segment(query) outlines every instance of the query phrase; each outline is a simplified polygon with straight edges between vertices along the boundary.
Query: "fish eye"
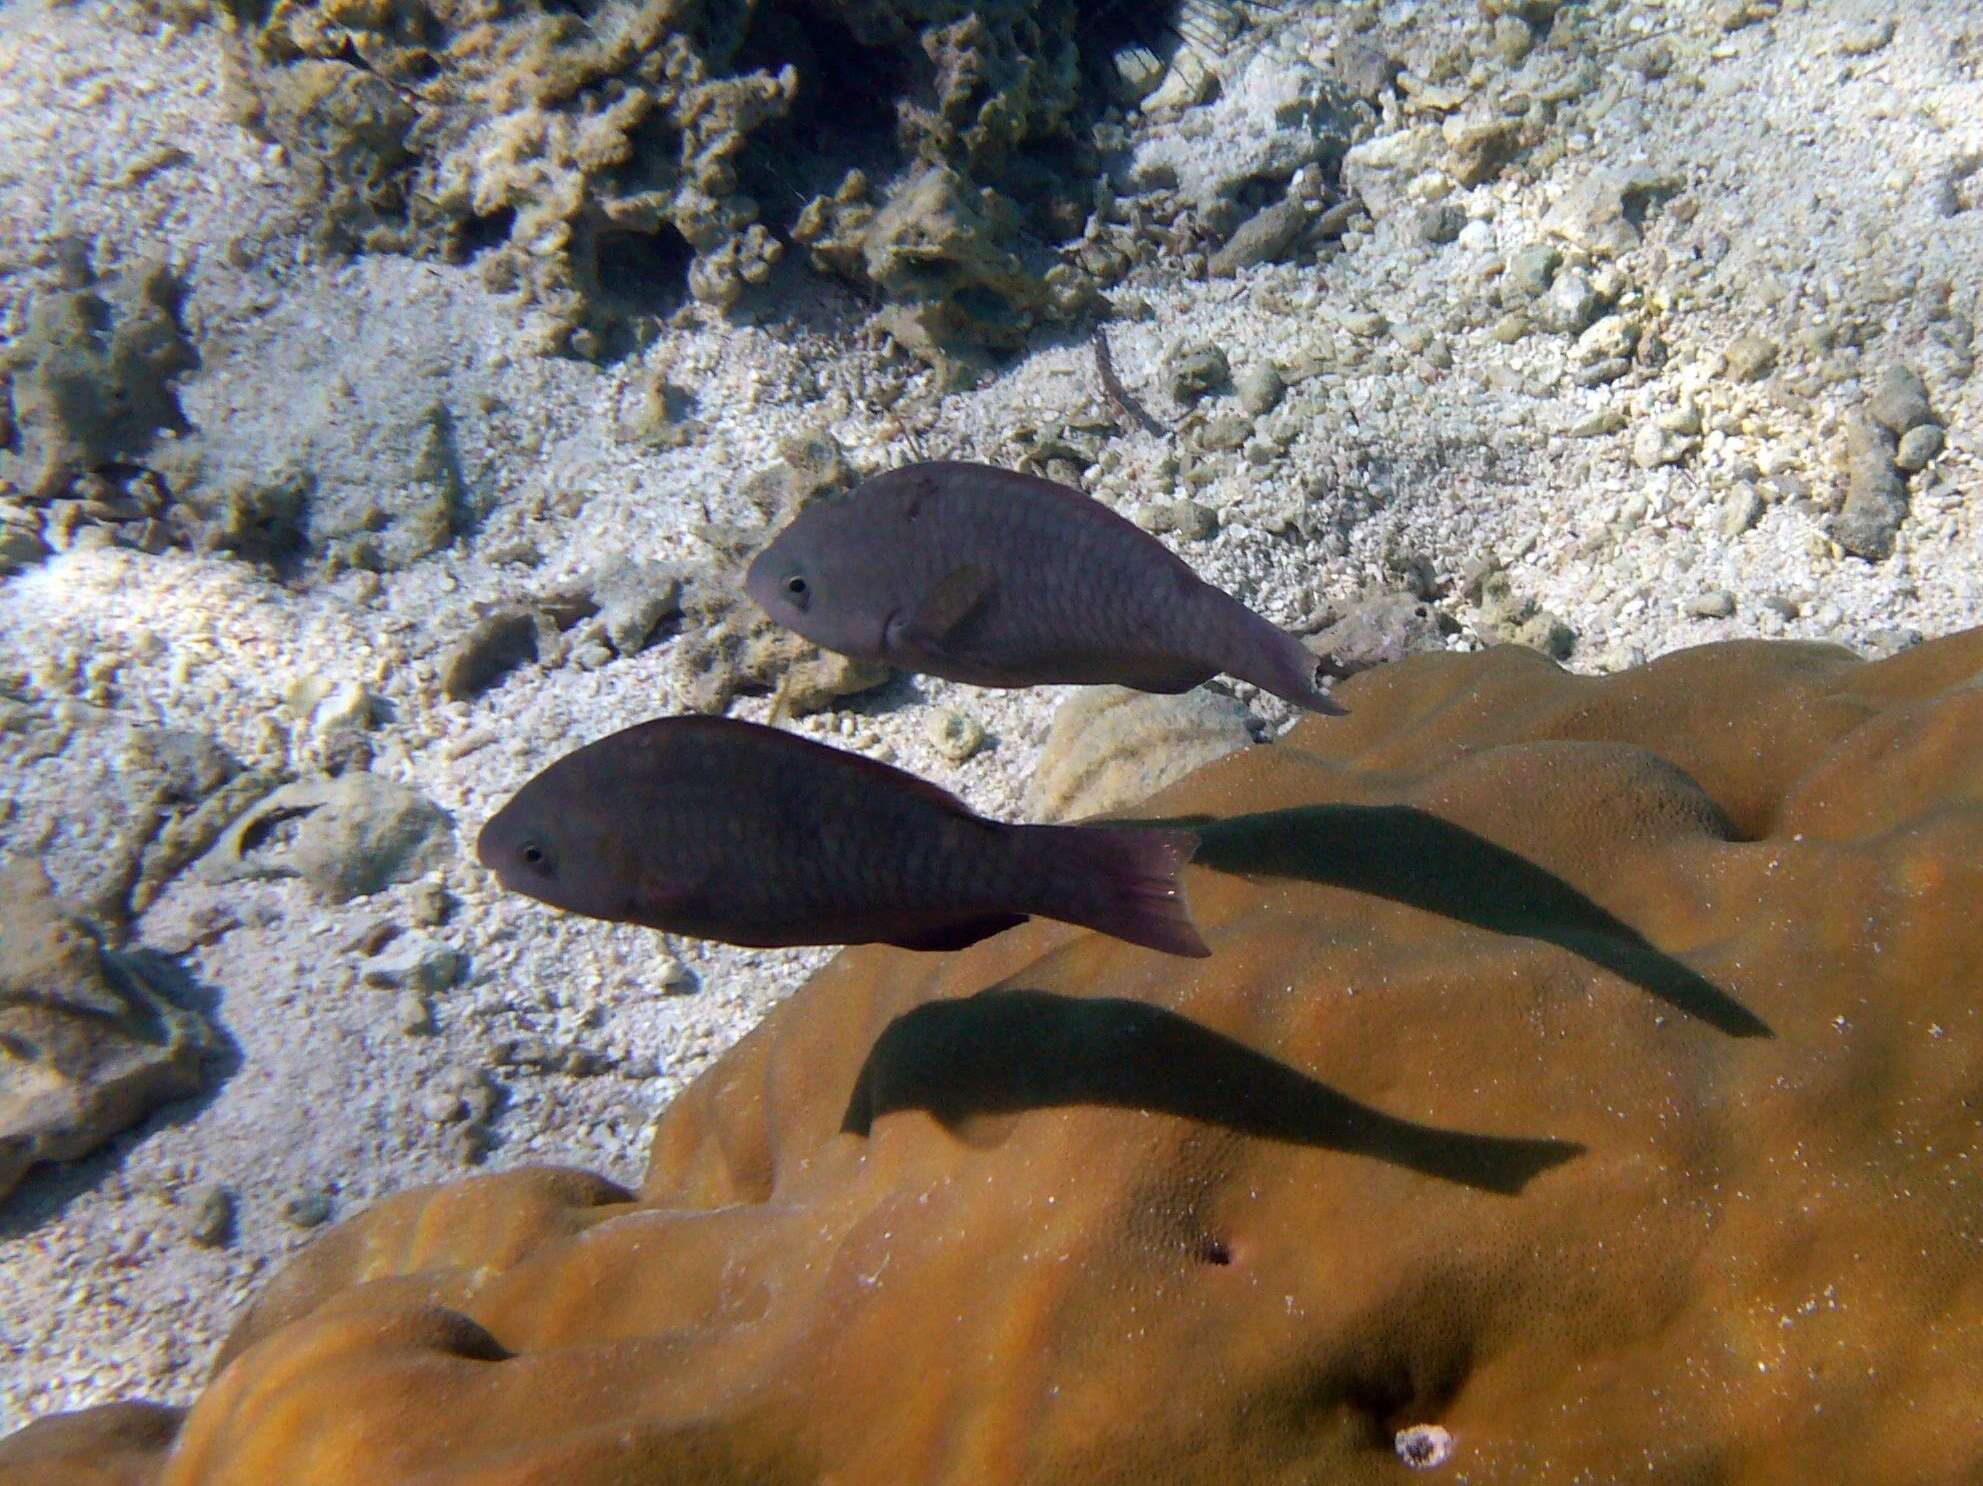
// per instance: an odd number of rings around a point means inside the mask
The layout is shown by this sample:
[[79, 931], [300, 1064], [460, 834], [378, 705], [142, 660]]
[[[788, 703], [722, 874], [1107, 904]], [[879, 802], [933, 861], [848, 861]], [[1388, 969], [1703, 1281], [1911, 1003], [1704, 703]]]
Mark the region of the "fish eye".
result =
[[796, 607], [803, 609], [808, 606], [810, 595], [810, 587], [806, 578], [802, 575], [794, 573], [786, 579], [783, 586], [786, 595]]
[[526, 864], [535, 867], [543, 867], [546, 863], [549, 857], [543, 847], [534, 841], [527, 841], [521, 846], [519, 855]]

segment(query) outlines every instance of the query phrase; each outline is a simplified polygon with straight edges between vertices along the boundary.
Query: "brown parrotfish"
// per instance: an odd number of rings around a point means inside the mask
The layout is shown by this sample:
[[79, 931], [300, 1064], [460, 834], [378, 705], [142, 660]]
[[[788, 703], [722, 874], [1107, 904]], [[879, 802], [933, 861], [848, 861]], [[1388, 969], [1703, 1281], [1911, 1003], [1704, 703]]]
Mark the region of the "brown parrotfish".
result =
[[1189, 917], [1177, 874], [1197, 847], [1192, 832], [1157, 828], [1009, 824], [978, 816], [947, 792], [898, 769], [776, 729], [727, 718], [671, 717], [640, 723], [575, 750], [536, 774], [483, 826], [477, 856], [508, 889], [587, 916], [754, 947], [882, 942], [918, 949], [956, 949], [1040, 914], [1172, 954], [1209, 954]]
[[1197, 575], [1162, 543], [1079, 491], [1033, 476], [962, 461], [907, 465], [870, 479], [843, 498], [811, 505], [778, 533], [747, 570], [746, 591], [776, 620], [828, 650], [951, 679], [992, 687], [1111, 683], [1162, 694], [1185, 691], [1224, 671], [1318, 713], [1342, 713], [1319, 684], [1321, 676], [1342, 674], [1335, 663]]

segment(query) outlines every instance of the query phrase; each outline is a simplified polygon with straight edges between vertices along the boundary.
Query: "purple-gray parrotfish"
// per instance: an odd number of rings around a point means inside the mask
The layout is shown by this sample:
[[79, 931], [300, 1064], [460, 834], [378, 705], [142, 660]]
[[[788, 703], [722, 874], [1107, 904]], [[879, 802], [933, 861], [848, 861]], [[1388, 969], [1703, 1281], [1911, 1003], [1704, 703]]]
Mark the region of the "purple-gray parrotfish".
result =
[[907, 465], [874, 477], [841, 499], [818, 502], [801, 513], [755, 558], [746, 575], [746, 591], [774, 619], [828, 650], [951, 679], [992, 687], [1110, 683], [1162, 694], [1185, 691], [1224, 671], [1318, 713], [1342, 713], [1319, 683], [1337, 666], [1197, 574], [1161, 542], [1079, 491], [1034, 476], [961, 461]]
[[566, 754], [524, 784], [481, 830], [476, 854], [508, 889], [582, 915], [754, 947], [883, 942], [918, 949], [956, 949], [1040, 914], [1170, 953], [1209, 955], [1190, 918], [1177, 876], [1198, 845], [1192, 832], [1157, 828], [1009, 824], [978, 816], [946, 791], [893, 767], [776, 729], [731, 719], [671, 716], [627, 728]]

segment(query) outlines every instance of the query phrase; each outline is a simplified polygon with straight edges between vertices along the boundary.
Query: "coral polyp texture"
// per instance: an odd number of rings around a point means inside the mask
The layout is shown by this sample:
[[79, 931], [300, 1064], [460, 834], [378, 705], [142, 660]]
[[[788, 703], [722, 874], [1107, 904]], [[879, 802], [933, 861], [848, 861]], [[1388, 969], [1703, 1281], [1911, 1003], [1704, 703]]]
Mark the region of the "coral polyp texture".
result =
[[1142, 815], [1205, 818], [1187, 890], [1214, 957], [1186, 963], [1039, 920], [950, 956], [867, 949], [842, 954], [710, 1070], [664, 1116], [638, 1193], [572, 1170], [519, 1170], [397, 1196], [324, 1237], [261, 1294], [179, 1427], [131, 1406], [40, 1422], [0, 1447], [0, 1481], [202, 1483], [505, 1482], [1369, 1482], [1402, 1480], [1414, 1460], [1466, 1481], [1939, 1482], [1983, 1479], [1983, 1105], [1983, 630], [1870, 663], [1822, 644], [1741, 642], [1694, 649], [1609, 678], [1573, 677], [1529, 650], [1412, 657], [1347, 683], [1350, 713], [1218, 760], [1144, 805]]

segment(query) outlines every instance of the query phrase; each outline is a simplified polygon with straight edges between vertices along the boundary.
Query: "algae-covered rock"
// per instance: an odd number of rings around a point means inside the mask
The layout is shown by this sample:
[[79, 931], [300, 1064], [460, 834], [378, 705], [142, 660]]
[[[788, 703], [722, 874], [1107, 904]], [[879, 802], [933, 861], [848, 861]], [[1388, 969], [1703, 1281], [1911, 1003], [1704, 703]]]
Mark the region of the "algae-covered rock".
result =
[[355, 310], [337, 334], [318, 328], [267, 346], [269, 380], [306, 389], [192, 430], [183, 413], [173, 383], [200, 360], [180, 327], [181, 283], [157, 264], [99, 281], [78, 251], [63, 260], [70, 285], [32, 300], [25, 332], [0, 353], [0, 396], [12, 427], [12, 448], [0, 448], [0, 490], [11, 480], [35, 503], [54, 502], [32, 525], [12, 503], [0, 508], [0, 570], [75, 543], [87, 527], [110, 527], [112, 541], [153, 553], [174, 545], [229, 552], [291, 573], [313, 554], [329, 568], [398, 568], [441, 549], [474, 524], [491, 493], [464, 472], [444, 376], [423, 357], [407, 357], [393, 317]]
[[703, 574], [690, 583], [683, 594], [684, 635], [674, 644], [670, 667], [670, 690], [681, 696], [688, 710], [712, 714], [724, 712], [738, 694], [776, 692], [789, 715], [800, 716], [826, 709], [842, 697], [870, 690], [889, 681], [895, 672], [885, 663], [848, 657], [820, 648], [772, 620], [736, 583], [714, 574]]
[[1681, 192], [1685, 179], [1676, 173], [1644, 167], [1625, 169], [1594, 169], [1571, 187], [1550, 211], [1543, 222], [1546, 231], [1597, 257], [1613, 257], [1636, 248], [1641, 240], [1641, 228], [1650, 210]]
[[[1081, 98], [1076, 6], [1007, 0], [965, 8], [945, 0], [819, 0], [804, 6], [740, 5], [734, 0], [635, 0], [610, 6], [571, 6], [548, 0], [225, 0], [249, 118], [299, 161], [326, 236], [342, 246], [463, 256], [487, 250], [490, 282], [522, 290], [538, 311], [545, 347], [595, 354], [637, 318], [690, 298], [725, 309], [772, 274], [800, 206], [851, 158], [903, 183], [878, 195], [897, 218], [921, 212], [920, 171], [941, 164], [968, 181], [959, 197], [994, 192], [939, 233], [971, 271], [942, 291], [955, 321], [909, 339], [913, 349], [953, 355], [960, 337], [1030, 315], [1033, 300], [1078, 301], [1045, 285], [1045, 265], [1005, 276], [992, 293], [1017, 297], [990, 314], [973, 303], [985, 265], [1011, 253], [1020, 233], [1011, 201], [1039, 203], [1051, 216], [1068, 192], [1043, 189], [1038, 146], [1050, 142], [1070, 160], [1089, 149], [1073, 128]], [[865, 287], [892, 301], [910, 293], [895, 266], [876, 278], [863, 252], [843, 261]], [[861, 229], [841, 219], [831, 229], [841, 240]]]
[[378, 891], [391, 884], [411, 881], [446, 860], [454, 846], [448, 814], [413, 790], [367, 773], [349, 772], [333, 779], [297, 782], [273, 791], [233, 822], [194, 870], [210, 884], [252, 879], [302, 878], [323, 899], [334, 903]]
[[185, 729], [137, 725], [125, 712], [35, 704], [0, 704], [7, 715], [0, 727], [0, 779], [6, 782], [7, 831], [17, 840], [36, 842], [36, 857], [64, 896], [117, 942], [183, 869], [211, 846], [228, 823], [283, 780], [273, 771], [246, 768], [208, 735]]
[[[1079, 233], [1091, 162], [1080, 40], [1104, 37], [1070, 1], [999, 0], [963, 7], [950, 0], [815, 0], [789, 7], [724, 0], [631, 0], [610, 7], [516, 0], [219, 0], [234, 43], [232, 75], [250, 124], [288, 147], [324, 237], [341, 247], [464, 258], [481, 253], [490, 283], [525, 292], [544, 348], [597, 354], [686, 297], [723, 311], [768, 279], [791, 239], [815, 246], [813, 261], [905, 311], [903, 343], [943, 366], [1013, 344], [1013, 328], [1040, 314], [1086, 313], [1088, 288], [1036, 248]], [[953, 172], [963, 185], [926, 225], [960, 269], [933, 311], [930, 284], [908, 284], [892, 245], [900, 219], [929, 215], [929, 167]], [[869, 221], [833, 208], [831, 185], [853, 163], [876, 181]], [[877, 211], [887, 215], [871, 253], [863, 239]]]
[[1203, 685], [1178, 695], [1156, 695], [1113, 686], [1080, 687], [1056, 712], [1038, 764], [1025, 792], [1026, 818], [1052, 822], [1103, 814], [1131, 807], [1202, 766], [1253, 743], [1248, 710], [1231, 696]]
[[1444, 649], [1444, 637], [1458, 627], [1453, 620], [1428, 601], [1408, 592], [1376, 590], [1362, 594], [1329, 612], [1326, 623], [1307, 642], [1316, 653], [1334, 658], [1337, 674], [1343, 675], [1402, 660], [1409, 654]]
[[199, 361], [178, 320], [184, 285], [168, 268], [154, 262], [117, 279], [99, 281], [80, 257], [71, 257], [68, 287], [45, 292], [30, 303], [25, 331], [0, 352], [0, 389], [5, 392], [15, 451], [0, 451], [0, 474], [15, 480], [33, 499], [49, 500], [65, 494], [77, 477], [107, 465], [140, 462], [160, 431], [184, 431], [188, 426], [172, 383]]
[[646, 645], [664, 619], [680, 613], [682, 586], [681, 574], [662, 565], [621, 554], [607, 560], [590, 575], [589, 584], [592, 600], [598, 605], [601, 626], [617, 654], [624, 656], [636, 654]]
[[654, 0], [592, 12], [530, 0], [481, 5], [452, 0], [381, 0], [378, 4], [282, 0], [272, 5], [229, 3], [250, 119], [301, 161], [327, 237], [341, 246], [459, 256], [492, 247], [491, 278], [519, 288], [543, 311], [551, 343], [585, 350], [626, 312], [692, 288], [697, 297], [723, 305], [767, 272], [779, 249], [757, 222], [758, 206], [739, 181], [737, 159], [755, 133], [790, 110], [798, 78], [788, 65], [729, 71], [743, 40], [739, 18], [700, 0]]
[[1844, 438], [1845, 496], [1833, 528], [1834, 536], [1846, 551], [1870, 561], [1882, 561], [1892, 554], [1895, 537], [1906, 517], [1908, 507], [1906, 482], [1895, 461], [1895, 442], [1890, 432], [1861, 410], [1847, 420]]
[[[818, 1481], [1118, 1486], [1401, 1482], [1414, 1464], [1478, 1486], [1580, 1481], [1933, 1486], [1983, 1479], [1983, 1254], [1976, 1242], [1983, 951], [1983, 630], [1868, 663], [1830, 645], [1745, 642], [1698, 648], [1611, 677], [1572, 676], [1529, 650], [1416, 656], [1346, 683], [1347, 717], [1308, 719], [1277, 743], [1224, 757], [1144, 805], [1145, 814], [1204, 819], [1185, 892], [1214, 955], [1185, 961], [1039, 919], [949, 955], [868, 946], [841, 954], [709, 1069], [663, 1115], [639, 1191], [564, 1168], [525, 1169], [404, 1193], [326, 1233], [260, 1294], [145, 1481], [187, 1486], [416, 1482], [800, 1486]], [[48, 1424], [0, 1445], [0, 1481], [88, 1462], [114, 1441], [115, 1415], [52, 1451]]]
[[816, 263], [877, 288], [890, 302], [881, 322], [905, 348], [965, 381], [988, 364], [985, 349], [1016, 349], [1048, 305], [1046, 283], [1000, 243], [1009, 240], [1019, 217], [1015, 208], [995, 191], [974, 187], [959, 172], [941, 165], [928, 167], [899, 186], [878, 210], [866, 204], [864, 181], [854, 176], [831, 198], [817, 198], [800, 218], [794, 235], [812, 250]]
[[951, 0], [816, 0], [816, 7], [832, 14], [860, 44], [902, 58], [920, 53], [913, 86], [904, 90], [898, 115], [903, 142], [925, 161], [950, 160], [964, 168], [997, 167], [1024, 143], [1052, 137], [1065, 126], [1079, 101], [1079, 63], [1072, 5], [1034, 0], [992, 0], [966, 6]]
[[36, 1162], [73, 1159], [144, 1117], [155, 1106], [196, 1092], [211, 1032], [202, 1018], [159, 993], [144, 959], [106, 947], [103, 929], [55, 898], [46, 871], [30, 857], [0, 858], [0, 1202]]
[[132, 833], [136, 852], [128, 867], [129, 886], [121, 901], [103, 905], [115, 917], [142, 914], [158, 897], [168, 882], [213, 845], [229, 822], [285, 781], [273, 771], [247, 769], [208, 737], [181, 729], [137, 731], [123, 753], [126, 816], [139, 830]]
[[526, 662], [543, 658], [545, 630], [550, 627], [537, 611], [526, 605], [506, 605], [482, 616], [469, 631], [445, 651], [440, 660], [440, 684], [444, 695], [453, 700], [471, 699]]
[[293, 390], [275, 404], [244, 407], [160, 451], [159, 468], [173, 491], [170, 521], [179, 537], [195, 548], [228, 552], [295, 576], [311, 558], [320, 571], [399, 569], [445, 548], [474, 525], [496, 496], [487, 464], [465, 469], [451, 400], [460, 393], [447, 367], [432, 356], [406, 353], [396, 320], [356, 302], [329, 310], [335, 330], [316, 326], [275, 340], [261, 352], [269, 380]]
[[13, 502], [0, 502], [0, 577], [37, 564], [53, 551], [42, 534], [42, 522], [39, 516], [29, 508]]
[[231, 475], [209, 486], [196, 483], [185, 491], [184, 508], [193, 516], [198, 545], [278, 566], [292, 560], [305, 547], [309, 505], [318, 485], [313, 472], [287, 463], [264, 473]]

